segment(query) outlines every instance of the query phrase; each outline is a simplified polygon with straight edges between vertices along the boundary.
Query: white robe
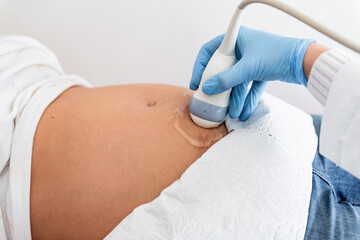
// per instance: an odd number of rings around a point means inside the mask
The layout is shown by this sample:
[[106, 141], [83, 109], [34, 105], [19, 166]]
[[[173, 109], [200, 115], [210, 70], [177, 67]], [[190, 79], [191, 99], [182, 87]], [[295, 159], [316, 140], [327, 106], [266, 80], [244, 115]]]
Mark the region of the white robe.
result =
[[321, 55], [314, 63], [309, 79], [309, 89], [318, 100], [325, 105], [325, 109], [323, 117], [320, 135], [320, 153], [358, 178], [360, 178], [360, 59], [338, 50], [329, 50]]

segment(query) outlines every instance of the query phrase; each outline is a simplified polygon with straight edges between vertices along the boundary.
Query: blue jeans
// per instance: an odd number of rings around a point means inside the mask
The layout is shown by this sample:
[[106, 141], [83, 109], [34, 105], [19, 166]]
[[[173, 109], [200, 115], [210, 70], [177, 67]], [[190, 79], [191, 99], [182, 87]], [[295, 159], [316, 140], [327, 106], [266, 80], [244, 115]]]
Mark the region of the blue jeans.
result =
[[[305, 239], [314, 240], [326, 240], [331, 239], [342, 240], [360, 240], [360, 180], [336, 165], [326, 158], [321, 155], [317, 152], [313, 164], [313, 184]], [[321, 116], [313, 116], [314, 124], [317, 135], [319, 136], [321, 121]]]

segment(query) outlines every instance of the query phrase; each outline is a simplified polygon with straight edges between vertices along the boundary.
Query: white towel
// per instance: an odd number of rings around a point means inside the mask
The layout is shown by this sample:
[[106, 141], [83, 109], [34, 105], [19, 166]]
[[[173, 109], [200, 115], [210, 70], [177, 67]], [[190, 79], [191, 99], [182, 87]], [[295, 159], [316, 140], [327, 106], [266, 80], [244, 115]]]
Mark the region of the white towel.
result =
[[217, 239], [303, 239], [305, 234], [312, 184], [312, 162], [317, 148], [317, 139], [312, 122], [312, 118], [302, 111], [274, 97], [265, 94], [258, 107], [248, 121], [244, 123], [228, 119], [226, 123], [231, 133], [218, 142], [205, 153], [185, 171], [181, 178], [162, 191], [161, 195], [151, 202], [138, 207], [117, 226], [105, 239], [109, 240], [118, 239]]

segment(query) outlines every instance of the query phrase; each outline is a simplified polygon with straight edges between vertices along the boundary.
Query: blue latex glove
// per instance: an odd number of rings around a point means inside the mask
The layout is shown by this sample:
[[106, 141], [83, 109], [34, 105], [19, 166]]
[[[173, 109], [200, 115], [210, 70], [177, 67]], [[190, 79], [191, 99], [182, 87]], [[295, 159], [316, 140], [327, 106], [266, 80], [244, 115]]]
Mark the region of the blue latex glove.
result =
[[[279, 80], [285, 82], [299, 84], [307, 86], [307, 82], [303, 70], [303, 61], [306, 50], [309, 44], [315, 41], [308, 39], [300, 39], [284, 37], [269, 33], [244, 27], [240, 27], [236, 48], [236, 54], [238, 61], [235, 65], [226, 71], [218, 74], [210, 78], [203, 84], [202, 89], [204, 93], [209, 95], [218, 94], [234, 87], [231, 93], [229, 108], [229, 116], [243, 121], [247, 120], [256, 107], [266, 86], [268, 81]], [[201, 78], [205, 68], [211, 57], [220, 45], [225, 35], [221, 35], [207, 43], [201, 48], [194, 65], [192, 77], [190, 84], [190, 89], [196, 90], [200, 84]], [[247, 97], [246, 94], [247, 88], [251, 81], [253, 83]]]

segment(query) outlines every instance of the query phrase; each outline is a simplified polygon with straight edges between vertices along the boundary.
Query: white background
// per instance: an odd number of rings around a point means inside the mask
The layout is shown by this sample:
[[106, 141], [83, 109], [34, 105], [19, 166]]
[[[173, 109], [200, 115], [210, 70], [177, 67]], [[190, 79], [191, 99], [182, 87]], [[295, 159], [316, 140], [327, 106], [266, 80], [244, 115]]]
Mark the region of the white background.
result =
[[[163, 83], [187, 87], [191, 78], [192, 67], [198, 51], [202, 44], [225, 31], [234, 10], [240, 1], [238, 0], [86, 0], [0, 0], [0, 34], [21, 34], [37, 38], [56, 53], [66, 73], [77, 74], [87, 79], [96, 86], [138, 83]], [[283, 0], [285, 2], [355, 41], [360, 42], [360, 0]], [[252, 27], [288, 36], [303, 38], [313, 38], [331, 47], [341, 47], [341, 46], [287, 15], [270, 7], [258, 4], [247, 7], [243, 24]], [[311, 113], [321, 113], [324, 109], [303, 87], [275, 82], [268, 87], [267, 91]]]

